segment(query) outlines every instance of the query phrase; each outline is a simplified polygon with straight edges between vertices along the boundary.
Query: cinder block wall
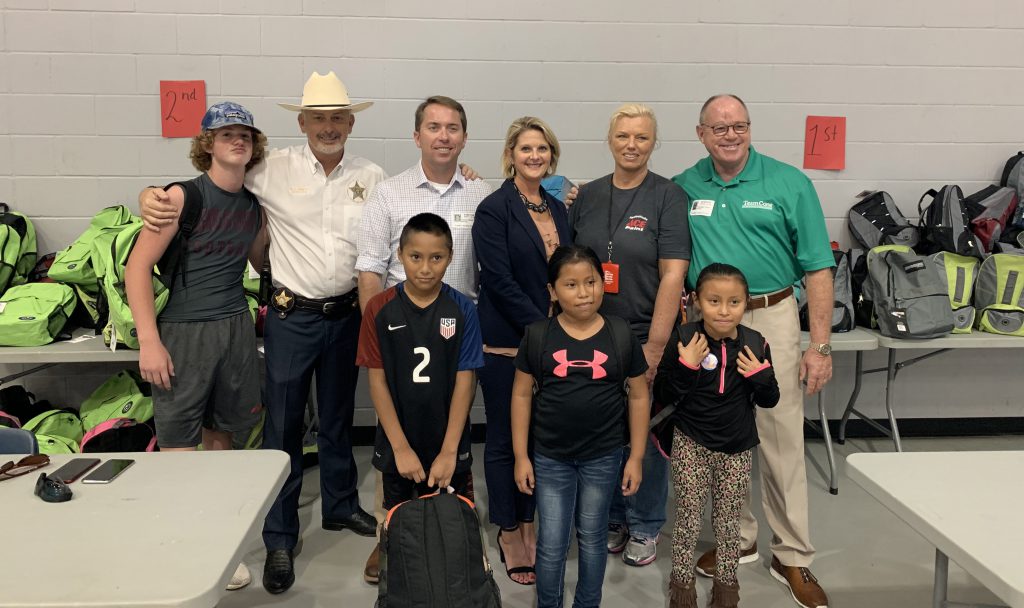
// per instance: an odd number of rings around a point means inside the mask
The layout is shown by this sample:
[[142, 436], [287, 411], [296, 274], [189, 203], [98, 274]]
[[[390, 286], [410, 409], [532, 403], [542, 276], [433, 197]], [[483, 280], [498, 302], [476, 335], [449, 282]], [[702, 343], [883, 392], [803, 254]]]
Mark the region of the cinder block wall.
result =
[[[654, 171], [672, 177], [705, 153], [693, 134], [699, 106], [711, 93], [733, 91], [750, 104], [756, 148], [798, 166], [802, 158], [804, 118], [809, 114], [848, 116], [847, 169], [839, 172], [807, 171], [818, 187], [833, 238], [848, 245], [844, 216], [856, 193], [869, 188], [891, 191], [904, 212], [913, 217], [921, 192], [944, 183], [958, 183], [969, 193], [996, 179], [1005, 159], [1024, 145], [1024, 4], [1018, 0], [901, 0], [653, 1], [632, 3], [592, 0], [498, 2], [383, 0], [0, 0], [0, 197], [35, 218], [42, 252], [60, 249], [77, 236], [97, 209], [118, 202], [133, 203], [141, 186], [193, 174], [184, 140], [160, 138], [158, 81], [162, 79], [205, 79], [209, 103], [230, 98], [248, 106], [275, 146], [302, 142], [292, 113], [275, 106], [280, 101], [295, 102], [309, 72], [335, 70], [356, 99], [375, 99], [376, 106], [358, 115], [348, 153], [369, 157], [394, 175], [416, 161], [419, 153], [411, 141], [413, 108], [425, 95], [442, 92], [466, 103], [470, 141], [463, 158], [489, 179], [497, 179], [501, 140], [508, 122], [524, 113], [541, 116], [551, 124], [564, 144], [561, 172], [574, 179], [591, 179], [609, 172], [612, 164], [603, 141], [609, 113], [623, 100], [648, 101], [658, 112], [661, 144], [653, 159]], [[1020, 394], [1020, 352], [948, 354], [904, 372], [898, 402], [909, 417], [1024, 415]], [[32, 389], [56, 402], [75, 404], [116, 367], [63, 366], [25, 380]], [[837, 379], [828, 392], [829, 412], [839, 412], [850, 387], [852, 356], [836, 356]], [[869, 377], [863, 395], [866, 411], [881, 414], [881, 377]], [[868, 356], [869, 365], [885, 361], [877, 354]], [[360, 407], [370, 407], [364, 391]]]

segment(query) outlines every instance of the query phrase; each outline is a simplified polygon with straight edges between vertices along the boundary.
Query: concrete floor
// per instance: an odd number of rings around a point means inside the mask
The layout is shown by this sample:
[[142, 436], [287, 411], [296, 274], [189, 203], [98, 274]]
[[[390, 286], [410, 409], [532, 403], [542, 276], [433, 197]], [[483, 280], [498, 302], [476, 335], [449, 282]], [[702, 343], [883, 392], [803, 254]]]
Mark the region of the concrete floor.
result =
[[[892, 450], [891, 441], [855, 439], [835, 448], [840, 471], [839, 496], [827, 493], [827, 462], [822, 441], [807, 441], [808, 474], [812, 539], [818, 553], [812, 570], [830, 597], [830, 607], [900, 608], [931, 605], [934, 548], [844, 475], [845, 456], [855, 452]], [[270, 606], [293, 607], [371, 607], [376, 598], [376, 588], [363, 582], [361, 572], [374, 541], [345, 532], [330, 532], [320, 529], [319, 498], [299, 510], [303, 528], [303, 547], [296, 559], [296, 583], [290, 591], [276, 597], [264, 592], [260, 582], [264, 557], [263, 547], [254, 544], [245, 559], [253, 574], [253, 585], [231, 593], [220, 604], [221, 608]], [[664, 533], [655, 563], [643, 568], [628, 567], [611, 555], [604, 585], [604, 607], [667, 606], [665, 591], [670, 569], [670, 538]], [[748, 607], [787, 608], [795, 606], [786, 589], [768, 574], [770, 531], [762, 525], [758, 543], [762, 548], [760, 562], [740, 567], [741, 604]], [[978, 438], [904, 439], [905, 451], [1011, 450], [1024, 448], [1024, 437], [1010, 436]], [[493, 530], [489, 526], [490, 554], [505, 608], [530, 608], [536, 603], [533, 588], [516, 585], [506, 577], [498, 559]], [[998, 603], [998, 599], [951, 562], [950, 571], [950, 600]], [[365, 509], [372, 505], [374, 478], [369, 462], [370, 447], [356, 449], [361, 473], [360, 496]], [[483, 482], [482, 445], [474, 446], [477, 505], [486, 522], [486, 487]], [[566, 606], [570, 606], [575, 580], [575, 550], [571, 552], [566, 577]], [[317, 468], [306, 471], [305, 496], [314, 498], [318, 481]], [[707, 514], [699, 552], [714, 544]], [[711, 581], [700, 578], [698, 590], [700, 604], [705, 604]], [[671, 529], [671, 515], [675, 508], [670, 503], [666, 531]]]

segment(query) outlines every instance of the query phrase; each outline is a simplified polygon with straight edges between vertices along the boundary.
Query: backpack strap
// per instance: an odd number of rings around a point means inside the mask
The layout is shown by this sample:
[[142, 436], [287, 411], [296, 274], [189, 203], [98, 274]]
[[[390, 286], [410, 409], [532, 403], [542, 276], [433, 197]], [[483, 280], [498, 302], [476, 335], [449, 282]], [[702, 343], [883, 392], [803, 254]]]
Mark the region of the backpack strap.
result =
[[613, 347], [618, 358], [619, 366], [622, 375], [621, 382], [626, 382], [628, 378], [626, 367], [631, 358], [632, 332], [630, 325], [626, 320], [616, 316], [603, 316], [609, 326]]
[[187, 270], [187, 241], [196, 228], [202, 215], [205, 204], [202, 192], [193, 179], [180, 182], [173, 182], [164, 187], [165, 192], [175, 185], [181, 187], [184, 193], [184, 202], [178, 221], [178, 231], [171, 241], [157, 265], [160, 270], [159, 280], [168, 289], [172, 288], [175, 276], [180, 272], [184, 275]]
[[527, 353], [527, 359], [536, 383], [536, 392], [540, 393], [543, 383], [543, 352], [546, 341], [546, 336], [550, 329], [551, 324], [553, 317], [549, 319], [533, 323], [527, 326], [525, 333]]

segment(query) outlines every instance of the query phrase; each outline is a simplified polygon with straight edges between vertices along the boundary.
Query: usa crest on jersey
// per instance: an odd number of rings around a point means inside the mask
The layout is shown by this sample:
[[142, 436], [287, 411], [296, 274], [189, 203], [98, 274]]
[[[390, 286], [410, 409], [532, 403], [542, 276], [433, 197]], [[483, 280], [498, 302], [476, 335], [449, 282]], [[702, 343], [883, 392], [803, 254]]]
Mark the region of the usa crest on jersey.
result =
[[440, 335], [447, 340], [453, 337], [456, 331], [456, 318], [440, 318]]

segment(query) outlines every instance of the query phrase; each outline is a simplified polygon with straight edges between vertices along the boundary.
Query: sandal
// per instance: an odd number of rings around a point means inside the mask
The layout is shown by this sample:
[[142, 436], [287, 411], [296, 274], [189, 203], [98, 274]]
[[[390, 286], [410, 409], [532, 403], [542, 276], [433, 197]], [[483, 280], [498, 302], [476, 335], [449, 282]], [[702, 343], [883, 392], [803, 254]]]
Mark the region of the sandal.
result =
[[[535, 566], [519, 566], [510, 568], [506, 567], [506, 573], [510, 580], [515, 583], [526, 586], [531, 586], [536, 584], [536, 580], [529, 582], [522, 582], [512, 578], [512, 574], [536, 574]], [[501, 543], [502, 530], [499, 529], [497, 536], [497, 543], [499, 550], [499, 555], [502, 565], [506, 563], [505, 555]]]

